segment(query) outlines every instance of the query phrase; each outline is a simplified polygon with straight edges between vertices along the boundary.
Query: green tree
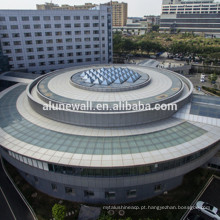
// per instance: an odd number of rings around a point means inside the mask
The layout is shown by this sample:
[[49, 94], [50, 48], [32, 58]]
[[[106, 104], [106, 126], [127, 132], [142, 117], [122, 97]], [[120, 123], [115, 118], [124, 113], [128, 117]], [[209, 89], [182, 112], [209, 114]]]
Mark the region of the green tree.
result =
[[216, 74], [214, 73], [215, 74], [210, 74], [208, 78], [211, 84], [213, 83], [214, 85], [217, 79], [218, 78]]
[[64, 219], [66, 215], [66, 207], [64, 205], [56, 204], [52, 207], [52, 215], [55, 219], [56, 220], [64, 220]]

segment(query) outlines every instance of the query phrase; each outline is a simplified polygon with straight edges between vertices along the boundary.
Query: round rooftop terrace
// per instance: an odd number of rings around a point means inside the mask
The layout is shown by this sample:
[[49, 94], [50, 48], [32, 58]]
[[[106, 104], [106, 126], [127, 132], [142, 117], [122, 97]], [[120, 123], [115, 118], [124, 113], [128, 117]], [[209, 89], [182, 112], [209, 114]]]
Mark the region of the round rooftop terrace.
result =
[[[116, 127], [138, 125], [168, 118], [178, 110], [162, 111], [154, 109], [156, 104], [164, 104], [175, 103], [180, 107], [189, 101], [192, 91], [192, 85], [189, 80], [172, 72], [166, 70], [149, 68], [139, 66], [131, 65], [121, 67], [121, 65], [109, 65], [103, 66], [99, 66], [77, 67], [56, 71], [40, 77], [27, 87], [27, 92], [29, 101], [33, 109], [42, 115], [54, 120], [71, 124], [83, 126], [102, 127]], [[51, 109], [47, 111], [42, 111], [44, 104], [49, 104], [50, 107], [57, 105], [71, 106], [71, 108], [63, 108], [58, 111]], [[142, 106], [151, 108], [150, 111]], [[127, 108], [130, 104], [131, 108]]]

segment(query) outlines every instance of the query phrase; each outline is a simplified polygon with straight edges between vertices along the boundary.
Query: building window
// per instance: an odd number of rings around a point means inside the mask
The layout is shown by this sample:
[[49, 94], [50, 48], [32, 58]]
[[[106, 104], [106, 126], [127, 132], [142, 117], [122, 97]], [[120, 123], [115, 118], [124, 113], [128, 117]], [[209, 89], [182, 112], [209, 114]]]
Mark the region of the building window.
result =
[[48, 54], [48, 58], [54, 58], [54, 54]]
[[99, 23], [93, 23], [93, 27], [99, 27]]
[[11, 25], [11, 29], [14, 29], [12, 30], [17, 29], [18, 29], [18, 25]]
[[84, 38], [84, 41], [89, 42], [90, 40], [90, 38]]
[[68, 63], [74, 63], [74, 60], [68, 60]]
[[48, 44], [53, 43], [53, 40], [51, 39], [47, 39], [46, 42]]
[[93, 197], [94, 196], [94, 192], [92, 191], [84, 190], [84, 196], [87, 197]]
[[73, 48], [72, 44], [71, 46], [66, 46], [67, 51], [68, 50], [72, 50]]
[[2, 38], [9, 38], [9, 35], [7, 34], [2, 34]]
[[24, 36], [27, 37], [31, 37], [31, 33], [24, 33]]
[[47, 47], [47, 51], [53, 51], [54, 48], [52, 47]]
[[45, 66], [45, 62], [40, 62], [39, 65], [41, 66]]
[[80, 16], [74, 16], [74, 20], [80, 20]]
[[2, 45], [5, 46], [10, 46], [10, 42], [3, 42]]
[[33, 21], [39, 21], [40, 19], [40, 17], [38, 16], [34, 16], [32, 17]]
[[15, 53], [22, 53], [22, 49], [15, 49]]
[[9, 17], [9, 21], [17, 21], [17, 17]]
[[21, 45], [21, 41], [14, 41], [14, 45]]
[[61, 28], [61, 24], [55, 24], [54, 27], [57, 28]]
[[94, 34], [99, 34], [99, 31], [98, 30], [94, 30], [93, 33]]
[[93, 16], [92, 19], [94, 20], [98, 20], [100, 18], [97, 16]]
[[82, 45], [76, 45], [76, 49], [82, 49]]
[[127, 197], [130, 198], [135, 198], [136, 196], [136, 189], [131, 189], [133, 190], [128, 190], [127, 193]]
[[44, 28], [49, 29], [47, 28], [51, 28], [51, 24], [46, 24], [45, 23]]
[[44, 55], [38, 55], [38, 59], [44, 59]]
[[73, 56], [73, 53], [67, 53], [67, 57], [69, 57]]
[[94, 61], [100, 61], [100, 60], [99, 56], [98, 58], [94, 58]]
[[71, 24], [65, 24], [65, 26], [64, 24], [65, 28], [71, 28]]
[[39, 24], [35, 24], [34, 27], [34, 29], [41, 29], [41, 25]]
[[82, 52], [78, 52], [77, 51], [76, 56], [82, 56]]
[[75, 190], [74, 189], [69, 187], [65, 187], [65, 192], [66, 194], [75, 195]]
[[70, 16], [64, 16], [64, 20], [70, 20]]
[[45, 36], [52, 36], [52, 32], [45, 32]]
[[45, 48], [41, 47], [36, 49], [38, 50], [36, 51], [41, 52], [45, 50], [43, 49]]
[[84, 23], [84, 27], [90, 27], [90, 23]]
[[91, 51], [87, 51], [86, 53], [85, 51], [85, 55], [91, 55]]
[[30, 29], [30, 25], [23, 25], [23, 29]]
[[60, 57], [64, 57], [64, 54], [62, 53], [58, 53], [58, 55], [56, 56]]
[[105, 198], [110, 199], [115, 199], [116, 195], [116, 193], [114, 192], [105, 192]]
[[77, 63], [82, 63], [84, 61], [81, 59], [77, 59]]
[[35, 32], [35, 36], [38, 37], [38, 36], [42, 36], [42, 32]]
[[88, 16], [83, 16], [84, 21], [85, 20], [89, 20], [91, 18]]
[[77, 24], [74, 24], [75, 29], [76, 28], [81, 27], [81, 24], [79, 23], [75, 23]]
[[64, 64], [64, 60], [60, 60], [59, 62], [58, 60], [58, 64]]
[[154, 191], [156, 192], [161, 191], [163, 187], [161, 186], [163, 185], [159, 184], [154, 186]]
[[28, 60], [32, 60], [36, 58], [32, 55], [30, 56], [28, 56]]
[[61, 39], [56, 39], [56, 43], [62, 43], [64, 41]]
[[75, 42], [81, 42], [81, 38], [75, 38]]
[[13, 52], [9, 49], [7, 50], [5, 50], [4, 53], [7, 54], [11, 54]]
[[72, 38], [68, 38], [67, 37], [66, 42], [72, 42]]
[[90, 58], [86, 58], [85, 61], [87, 62], [91, 62], [93, 60]]
[[53, 61], [49, 61], [49, 65], [54, 65], [56, 63]]
[[81, 31], [75, 31], [75, 35], [81, 35]]
[[25, 50], [29, 53], [30, 52], [34, 52], [33, 48], [28, 48]]
[[48, 21], [50, 20], [50, 16], [43, 16], [43, 20]]
[[73, 33], [71, 31], [67, 31], [66, 30], [65, 35], [71, 35]]
[[20, 37], [20, 34], [18, 33], [12, 33], [12, 37], [15, 38]]
[[57, 185], [53, 183], [51, 183], [51, 187], [53, 191], [57, 191]]
[[54, 16], [54, 20], [61, 20], [61, 17], [59, 16]]
[[29, 17], [25, 16], [26, 17], [22, 17], [22, 21], [29, 21]]
[[89, 35], [90, 33], [91, 32], [87, 30], [85, 31], [84, 32], [85, 35]]
[[5, 21], [5, 17], [0, 17], [0, 21]]
[[85, 47], [86, 49], [91, 48], [91, 45], [85, 45]]
[[56, 37], [57, 36], [61, 36], [62, 34], [62, 32], [58, 31], [59, 32], [55, 32]]
[[36, 40], [36, 44], [43, 44], [43, 41], [41, 40]]

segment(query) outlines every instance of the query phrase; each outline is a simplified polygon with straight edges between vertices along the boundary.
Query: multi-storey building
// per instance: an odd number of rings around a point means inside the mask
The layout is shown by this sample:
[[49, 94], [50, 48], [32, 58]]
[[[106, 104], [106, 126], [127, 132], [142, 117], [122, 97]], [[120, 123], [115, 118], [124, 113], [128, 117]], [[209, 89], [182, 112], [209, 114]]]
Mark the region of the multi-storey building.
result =
[[108, 3], [105, 4], [112, 6], [112, 20], [113, 26], [125, 26], [127, 21], [127, 12], [128, 8], [127, 3], [123, 3], [125, 2], [120, 3], [116, 1], [112, 1]]
[[36, 4], [37, 10], [55, 10], [59, 9], [68, 10], [89, 10], [87, 9], [93, 8], [97, 6], [98, 5], [90, 3], [86, 3], [83, 5], [76, 5], [72, 6], [68, 5], [62, 5], [60, 6], [56, 4], [52, 3], [47, 3], [39, 5], [37, 3], [37, 6]]
[[112, 28], [111, 7], [102, 5], [92, 10], [77, 10], [73, 11], [67, 10], [0, 10], [0, 38], [3, 54], [8, 56], [11, 70], [26, 70], [30, 72], [43, 73], [53, 70], [77, 65], [88, 64], [110, 63], [112, 60]]
[[214, 2], [214, 0], [197, 0], [199, 1], [193, 0], [184, 1], [178, 0], [163, 0], [160, 28], [160, 32], [174, 32], [179, 31], [183, 32], [206, 33], [220, 33], [220, 3]]

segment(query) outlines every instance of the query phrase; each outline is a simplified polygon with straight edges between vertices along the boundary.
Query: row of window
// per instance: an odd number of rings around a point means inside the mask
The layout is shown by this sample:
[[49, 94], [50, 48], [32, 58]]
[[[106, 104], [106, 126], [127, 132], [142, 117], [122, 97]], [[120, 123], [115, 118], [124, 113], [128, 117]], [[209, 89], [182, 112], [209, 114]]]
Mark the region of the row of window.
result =
[[[56, 20], [54, 21], [61, 20], [99, 20], [99, 16], [41, 16], [43, 17], [37, 16], [22, 16], [20, 19], [16, 16], [11, 16], [7, 19], [10, 21], [19, 21], [17, 20], [26, 21], [45, 21]], [[0, 19], [0, 21], [6, 21], [7, 18], [6, 17], [1, 16]], [[103, 19], [104, 21], [105, 17], [103, 14], [101, 17], [102, 21]]]
[[[8, 25], [2, 25], [0, 26], [0, 30], [6, 30], [10, 28], [11, 30], [22, 29], [26, 30], [29, 29], [45, 29], [58, 28], [62, 28], [62, 25], [60, 24], [54, 24], [56, 25], [48, 24], [43, 24], [45, 25], [37, 24], [31, 25], [27, 24], [29, 25], [21, 25], [23, 26], [15, 25], [6, 26]], [[84, 24], [78, 23], [76, 23], [72, 25], [70, 24], [65, 24], [64, 27], [67, 28], [77, 28], [86, 27], [84, 28], [93, 27], [105, 27], [105, 23], [91, 23], [93, 24], [87, 23], [82, 23]]]
[[[74, 35], [72, 34], [78, 35], [82, 35], [84, 33], [84, 35], [96, 34], [100, 34], [100, 31], [98, 30], [89, 31], [91, 30], [86, 30], [83, 32], [81, 31], [69, 31], [61, 32], [63, 31], [51, 32], [40, 32], [30, 33], [32, 32], [24, 33], [23, 36], [26, 37], [31, 37], [36, 36], [34, 37], [49, 36], [55, 36], [70, 35]], [[11, 36], [13, 38], [17, 38], [21, 37], [21, 34], [19, 33], [12, 33]], [[2, 36], [0, 37], [4, 38], [8, 38], [10, 37], [8, 33], [4, 33], [0, 35]], [[102, 30], [102, 34], [105, 34], [105, 30]]]
[[[100, 48], [100, 45], [98, 44], [91, 44], [89, 45], [83, 45], [85, 46], [79, 45], [75, 45], [73, 48], [73, 45], [71, 45], [64, 47], [65, 46], [49, 47], [45, 48], [43, 47], [39, 47], [35, 49], [33, 48], [26, 48], [26, 52], [29, 53], [45, 51], [51, 51], [58, 50], [56, 51], [63, 50], [71, 50], [86, 49], [91, 49], [92, 47], [96, 49], [96, 48]], [[13, 53], [13, 50], [11, 49], [4, 49], [4, 54], [5, 54], [9, 55]], [[14, 49], [14, 53], [21, 53], [24, 51], [20, 48], [16, 48], [18, 49]], [[48, 58], [53, 58], [54, 56], [51, 57], [51, 54], [48, 54]], [[102, 44], [102, 47], [105, 48], [105, 44]], [[103, 51], [103, 55], [105, 53], [104, 49]], [[97, 53], [97, 51], [94, 51], [94, 53]], [[86, 53], [90, 51], [85, 52]], [[90, 54], [85, 54], [88, 55]], [[92, 54], [92, 51], [91, 52]]]
[[[77, 42], [75, 43], [84, 42], [82, 41], [87, 42], [93, 41], [94, 42], [100, 41], [100, 38], [98, 37], [93, 37], [92, 39], [90, 38], [74, 38], [76, 39], [71, 38], [61, 39], [63, 38], [55, 39], [48, 39], [44, 41], [42, 40], [38, 40], [32, 41], [34, 40], [28, 40], [24, 42], [26, 46], [27, 45], [31, 45], [35, 44], [37, 45], [47, 43], [45, 44], [56, 43], [64, 43], [64, 40], [66, 43]], [[9, 41], [3, 41], [2, 44], [4, 46], [9, 46], [13, 45], [17, 46], [18, 45], [22, 45], [23, 42], [21, 41], [13, 41], [13, 43]], [[105, 41], [105, 37], [102, 37], [101, 40], [104, 41]]]
[[[137, 197], [137, 190], [135, 189], [131, 189], [126, 191], [126, 197], [129, 198], [133, 198]], [[114, 191], [106, 191], [104, 194], [106, 199], [115, 199], [116, 197], [116, 192]], [[71, 187], [65, 186], [65, 193], [69, 195], [74, 196], [76, 195], [76, 189]], [[95, 192], [90, 190], [84, 190], [84, 197], [91, 198], [95, 197]], [[160, 192], [164, 189], [164, 185], [160, 184], [156, 184], [154, 187], [154, 192], [156, 193]], [[59, 190], [57, 184], [53, 183], [51, 183], [51, 187], [54, 192], [57, 192]], [[38, 178], [36, 177], [34, 177], [35, 183], [38, 184], [39, 182]], [[25, 175], [28, 176], [28, 174]]]
[[[63, 64], [80, 63], [85, 62], [92, 62], [92, 61], [96, 62], [100, 61], [100, 57], [97, 57], [93, 58], [77, 59], [76, 60], [72, 59], [66, 60], [50, 61], [46, 62], [42, 62], [36, 63], [36, 61], [32, 63], [28, 63], [28, 65], [29, 67], [44, 66], [50, 65]], [[17, 67], [20, 68], [25, 68], [26, 65], [23, 63], [19, 64], [17, 64]], [[15, 68], [15, 66], [14, 65], [10, 65], [10, 68]], [[104, 58], [103, 56], [102, 61], [105, 61], [105, 57]]]
[[[124, 168], [86, 168], [76, 167], [64, 166], [48, 163], [48, 170], [52, 172], [64, 174], [77, 176], [106, 177], [126, 176], [130, 176], [145, 175], [151, 173], [153, 173], [175, 168], [181, 166], [197, 159], [216, 147], [216, 145], [214, 144], [210, 146], [193, 154], [177, 159], [160, 163], [141, 166], [130, 167]], [[19, 160], [22, 162], [24, 161], [20, 159], [24, 156], [21, 156], [17, 154], [10, 151], [9, 150], [9, 155], [10, 155]], [[32, 163], [28, 165], [32, 165]], [[32, 160], [31, 158], [30, 161]]]

